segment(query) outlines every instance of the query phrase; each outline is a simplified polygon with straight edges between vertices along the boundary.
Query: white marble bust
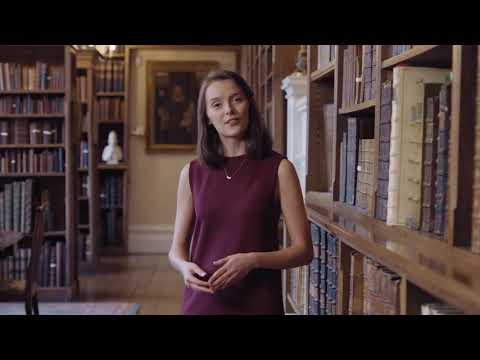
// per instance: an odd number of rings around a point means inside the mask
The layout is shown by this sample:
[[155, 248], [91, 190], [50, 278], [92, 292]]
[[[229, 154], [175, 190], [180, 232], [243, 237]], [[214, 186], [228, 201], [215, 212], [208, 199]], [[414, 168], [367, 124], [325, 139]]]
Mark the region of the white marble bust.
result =
[[122, 150], [118, 144], [117, 135], [115, 131], [110, 131], [108, 138], [108, 145], [104, 149], [102, 155], [102, 160], [109, 164], [114, 165], [118, 164], [123, 159], [123, 155]]

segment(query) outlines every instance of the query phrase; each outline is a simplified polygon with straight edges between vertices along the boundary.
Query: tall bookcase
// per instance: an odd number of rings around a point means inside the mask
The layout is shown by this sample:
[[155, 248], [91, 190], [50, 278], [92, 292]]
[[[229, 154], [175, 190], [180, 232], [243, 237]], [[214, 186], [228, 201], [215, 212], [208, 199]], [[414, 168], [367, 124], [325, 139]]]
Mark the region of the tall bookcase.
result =
[[[395, 303], [388, 313], [407, 314], [422, 314], [422, 305], [429, 303], [445, 303], [467, 314], [480, 314], [480, 258], [475, 249], [477, 230], [475, 226], [476, 214], [471, 210], [479, 204], [473, 200], [475, 195], [475, 152], [480, 142], [473, 129], [479, 122], [475, 115], [478, 110], [477, 74], [478, 48], [472, 45], [337, 45], [332, 61], [319, 61], [319, 57], [328, 45], [308, 45], [308, 105], [309, 109], [308, 164], [306, 203], [309, 220], [312, 226], [312, 238], [319, 250], [318, 261], [327, 264], [326, 274], [312, 273], [311, 264], [300, 269], [306, 276], [296, 275], [300, 299], [287, 299], [296, 313], [307, 314], [313, 276], [324, 279], [327, 305], [327, 314], [352, 314], [352, 294], [357, 293], [359, 286], [353, 276], [353, 269], [363, 277], [363, 296], [371, 290], [365, 272], [380, 271], [394, 286]], [[416, 224], [388, 225], [378, 212], [380, 206], [376, 200], [384, 191], [381, 175], [385, 153], [380, 151], [383, 141], [390, 138], [392, 123], [385, 137], [385, 119], [392, 118], [384, 113], [384, 105], [392, 101], [401, 101], [400, 94], [390, 93], [390, 100], [385, 100], [388, 83], [394, 80], [394, 67], [423, 67], [451, 70], [451, 76], [446, 76], [443, 82], [438, 117], [450, 122], [448, 145], [438, 152], [448, 151], [442, 176], [447, 179], [445, 226], [443, 235], [422, 231]], [[350, 117], [358, 119], [355, 128], [360, 138], [356, 168], [356, 190], [348, 190], [349, 172], [342, 168], [352, 149], [344, 145], [345, 136], [352, 130]], [[326, 129], [328, 120], [333, 122], [333, 140], [326, 152]], [[325, 104], [334, 104], [334, 119], [327, 119], [324, 109]], [[415, 114], [417, 124], [429, 110], [425, 105]], [[365, 302], [364, 313], [372, 313], [375, 305]], [[421, 201], [407, 191], [400, 194], [410, 200]], [[360, 266], [357, 256], [368, 258]], [[287, 279], [286, 295], [291, 290]], [[419, 181], [425, 187], [426, 177]], [[446, 97], [441, 97], [451, 93], [451, 101]], [[350, 203], [349, 196], [354, 196], [355, 200]]]
[[[39, 297], [44, 301], [64, 301], [72, 299], [78, 291], [78, 279], [76, 249], [77, 224], [76, 201], [76, 148], [78, 136], [74, 125], [78, 120], [78, 108], [75, 83], [76, 60], [74, 48], [67, 46], [48, 46], [2, 45], [0, 49], [0, 116], [2, 138], [0, 148], [1, 165], [0, 180], [0, 200], [1, 224], [3, 229], [21, 231], [31, 235], [33, 228], [33, 210], [40, 202], [49, 201], [45, 222], [45, 242], [42, 250]], [[19, 246], [18, 253], [14, 254], [14, 262], [8, 265], [7, 272], [12, 279], [24, 278], [30, 246], [26, 243]]]
[[[128, 168], [129, 154], [128, 95], [128, 64], [124, 52], [101, 57], [97, 63], [95, 83], [95, 115], [94, 120], [96, 145], [98, 144], [95, 156], [97, 165], [96, 169], [99, 185], [98, 191], [99, 195], [100, 219], [99, 217], [100, 231], [98, 235], [98, 243], [100, 254], [106, 256], [123, 255], [127, 253], [128, 235], [128, 187], [129, 177]], [[123, 153], [123, 160], [117, 165], [110, 165], [102, 161], [102, 152], [108, 141], [108, 135], [110, 131], [116, 131], [119, 145]]]
[[78, 254], [80, 271], [85, 273], [94, 272], [99, 260], [99, 252], [98, 241], [100, 212], [99, 203], [99, 195], [98, 174], [96, 170], [98, 165], [98, 143], [96, 139], [96, 128], [94, 122], [95, 88], [97, 64], [101, 55], [96, 49], [77, 50], [77, 95], [80, 103], [81, 117], [79, 124], [80, 141], [78, 151], [78, 174], [77, 178], [78, 200]]
[[285, 121], [286, 106], [283, 94], [281, 88], [281, 82], [283, 78], [294, 71], [297, 53], [300, 49], [300, 45], [248, 45], [243, 48], [243, 55], [246, 59], [246, 69], [245, 77], [256, 95], [256, 99], [258, 107], [272, 135], [274, 143], [274, 150], [285, 155], [286, 143], [286, 119]]

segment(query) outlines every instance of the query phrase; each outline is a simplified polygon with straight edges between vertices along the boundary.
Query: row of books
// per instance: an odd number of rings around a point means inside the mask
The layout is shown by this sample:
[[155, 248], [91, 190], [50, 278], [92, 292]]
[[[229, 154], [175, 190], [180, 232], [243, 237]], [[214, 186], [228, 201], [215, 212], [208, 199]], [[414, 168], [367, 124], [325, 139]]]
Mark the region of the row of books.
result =
[[92, 246], [92, 239], [90, 234], [84, 233], [79, 233], [78, 236], [78, 253], [79, 261], [82, 262], [91, 262], [92, 260], [93, 253]]
[[58, 114], [64, 112], [64, 103], [65, 101], [63, 96], [30, 95], [23, 96], [15, 95], [10, 95], [0, 98], [0, 114]]
[[111, 208], [106, 210], [102, 211], [100, 227], [100, 243], [106, 246], [113, 246], [121, 244], [123, 243], [122, 236], [123, 231], [122, 227], [123, 221], [123, 216], [122, 212], [117, 211], [113, 211]]
[[391, 80], [387, 80], [381, 85], [380, 102], [379, 140], [378, 159], [377, 187], [375, 215], [377, 219], [386, 221], [387, 217], [388, 189], [389, 177], [390, 155], [391, 120], [392, 111], [393, 89], [393, 85]]
[[0, 231], [11, 231], [29, 233], [33, 231], [32, 219], [33, 188], [34, 184], [32, 179], [28, 179], [24, 181], [17, 181], [10, 183], [5, 183], [1, 192], [0, 193]]
[[304, 305], [307, 303], [308, 299], [305, 294], [305, 289], [306, 281], [308, 274], [308, 270], [304, 267], [296, 267], [288, 270], [287, 275], [287, 280], [289, 284], [288, 291], [289, 296], [294, 305], [297, 312], [303, 313]]
[[0, 173], [4, 174], [13, 173], [62, 173], [65, 169], [65, 155], [63, 147], [58, 149], [46, 149], [39, 151], [38, 149], [18, 150], [6, 150], [0, 151]]
[[[44, 242], [40, 252], [40, 269], [37, 280], [40, 287], [63, 287], [66, 283], [65, 250], [65, 243], [61, 241], [55, 242]], [[0, 258], [0, 280], [26, 280], [26, 276], [32, 254], [31, 248], [26, 248], [20, 247], [11, 255]]]
[[337, 249], [338, 245], [336, 237], [317, 225], [310, 223], [311, 236], [314, 250], [314, 256], [312, 261], [309, 266], [308, 303], [308, 314], [313, 315], [335, 315], [337, 312], [337, 303], [338, 255]]
[[123, 121], [125, 118], [125, 102], [123, 98], [101, 98], [96, 101], [95, 113], [97, 121]]
[[0, 145], [11, 144], [15, 144], [19, 145], [24, 144], [32, 144], [36, 145], [41, 144], [59, 144], [63, 143], [64, 137], [64, 122], [50, 119], [34, 120], [23, 118], [18, 118], [7, 121], [5, 120], [0, 120]]
[[367, 210], [370, 200], [373, 196], [373, 188], [372, 183], [374, 156], [373, 121], [373, 117], [348, 117], [346, 120], [346, 126], [343, 132], [340, 147], [340, 176], [339, 201], [344, 202], [352, 206], [356, 205], [360, 210]]
[[448, 69], [426, 68], [401, 66], [393, 68], [393, 96], [392, 100], [387, 210], [386, 222], [390, 225], [406, 225], [414, 229], [429, 232], [442, 236], [445, 228], [447, 205], [448, 156], [450, 125], [451, 99], [451, 73]]
[[[364, 275], [364, 304], [363, 315], [400, 315], [400, 287], [401, 277], [386, 267], [368, 257], [364, 257], [364, 265], [363, 269]], [[355, 273], [350, 276], [359, 276]]]
[[335, 55], [336, 45], [318, 45], [318, 69], [323, 69], [333, 61], [335, 60]]
[[95, 87], [97, 92], [120, 92], [124, 91], [125, 84], [124, 65], [124, 61], [121, 59], [108, 59], [103, 62], [98, 63], [96, 67], [96, 76]]
[[31, 255], [31, 248], [25, 248], [21, 247], [16, 249], [13, 254], [8, 256], [0, 257], [0, 280], [26, 280], [26, 276], [28, 267], [30, 263]]
[[107, 174], [102, 176], [100, 180], [100, 207], [106, 209], [119, 208], [123, 207], [123, 174]]
[[342, 95], [342, 108], [346, 108], [370, 100], [374, 99], [375, 93], [376, 71], [376, 47], [373, 45], [349, 45], [343, 51], [343, 72]]
[[79, 167], [82, 169], [87, 169], [89, 164], [88, 157], [89, 154], [88, 143], [86, 140], [81, 140], [79, 147]]
[[4, 63], [0, 63], [0, 91], [5, 91], [24, 90], [28, 91], [39, 90], [63, 90], [65, 87], [65, 70], [63, 65], [58, 65], [48, 64], [44, 62], [36, 61], [35, 64]]
[[374, 193], [373, 182], [374, 155], [375, 151], [375, 141], [372, 139], [360, 139], [359, 142], [358, 159], [356, 169], [357, 174], [356, 179], [356, 193], [355, 200], [356, 206], [364, 212], [368, 212], [369, 205]]

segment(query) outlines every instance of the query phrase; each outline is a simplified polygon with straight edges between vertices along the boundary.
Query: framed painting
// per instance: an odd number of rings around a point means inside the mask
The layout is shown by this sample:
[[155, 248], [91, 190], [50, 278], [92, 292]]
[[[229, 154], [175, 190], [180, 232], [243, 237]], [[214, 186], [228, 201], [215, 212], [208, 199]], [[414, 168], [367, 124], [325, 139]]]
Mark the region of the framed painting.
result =
[[197, 130], [197, 118], [196, 114], [199, 92], [202, 80], [210, 71], [219, 67], [219, 62], [148, 61], [146, 65], [147, 77], [147, 110], [146, 141], [147, 151], [168, 150], [191, 150], [195, 149]]

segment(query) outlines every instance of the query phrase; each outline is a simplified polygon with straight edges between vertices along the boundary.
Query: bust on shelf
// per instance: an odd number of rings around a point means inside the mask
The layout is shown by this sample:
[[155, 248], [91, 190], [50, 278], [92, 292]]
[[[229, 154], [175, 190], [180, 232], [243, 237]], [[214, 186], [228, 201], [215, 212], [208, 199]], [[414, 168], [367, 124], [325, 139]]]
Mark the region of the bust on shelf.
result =
[[102, 155], [102, 160], [111, 165], [115, 165], [119, 163], [123, 158], [122, 150], [118, 144], [117, 135], [115, 131], [110, 131], [108, 138], [108, 145], [104, 149]]

